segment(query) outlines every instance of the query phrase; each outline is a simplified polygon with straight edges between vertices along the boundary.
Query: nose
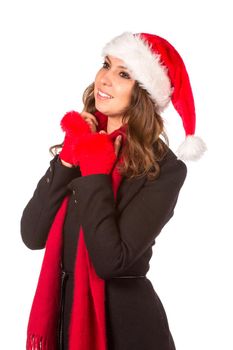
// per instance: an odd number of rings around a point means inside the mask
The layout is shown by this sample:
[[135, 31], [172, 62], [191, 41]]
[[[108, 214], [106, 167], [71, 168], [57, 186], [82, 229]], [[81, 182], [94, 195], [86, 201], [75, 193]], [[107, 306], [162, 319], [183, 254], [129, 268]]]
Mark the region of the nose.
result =
[[110, 70], [106, 70], [108, 71], [104, 71], [100, 79], [101, 83], [104, 85], [111, 86], [112, 84], [112, 74]]

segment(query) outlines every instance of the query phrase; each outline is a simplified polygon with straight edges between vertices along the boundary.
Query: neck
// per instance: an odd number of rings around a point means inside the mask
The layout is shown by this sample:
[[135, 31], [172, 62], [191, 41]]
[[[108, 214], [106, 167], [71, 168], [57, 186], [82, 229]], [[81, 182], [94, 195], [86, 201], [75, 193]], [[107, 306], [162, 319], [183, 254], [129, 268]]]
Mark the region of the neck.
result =
[[108, 116], [107, 125], [107, 133], [109, 134], [118, 129], [122, 126], [122, 119], [121, 117], [117, 118], [114, 117], [114, 118]]

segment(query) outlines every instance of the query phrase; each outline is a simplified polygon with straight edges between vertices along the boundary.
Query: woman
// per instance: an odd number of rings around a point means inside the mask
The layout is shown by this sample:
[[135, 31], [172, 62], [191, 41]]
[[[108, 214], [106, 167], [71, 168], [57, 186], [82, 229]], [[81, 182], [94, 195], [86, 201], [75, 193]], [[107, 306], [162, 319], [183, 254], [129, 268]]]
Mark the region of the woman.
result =
[[[49, 168], [39, 182], [33, 196], [23, 211], [21, 222], [21, 235], [24, 242], [30, 249], [46, 249], [41, 271], [30, 315], [28, 327], [27, 349], [126, 350], [156, 350], [174, 350], [175, 346], [164, 308], [150, 281], [146, 276], [156, 238], [164, 226], [173, 215], [179, 192], [185, 180], [187, 169], [183, 160], [198, 159], [206, 148], [202, 140], [194, 135], [195, 127], [195, 109], [190, 83], [183, 61], [173, 46], [164, 39], [155, 35], [124, 33], [108, 43], [103, 50], [104, 62], [97, 74], [94, 83], [87, 88], [83, 95], [84, 108], [81, 114], [71, 111], [62, 118], [61, 126], [65, 134], [64, 143], [50, 148], [62, 147], [61, 153], [54, 155]], [[171, 99], [182, 119], [187, 138], [178, 150], [178, 158], [169, 147], [160, 113], [166, 108]], [[159, 137], [164, 136], [165, 142]]]

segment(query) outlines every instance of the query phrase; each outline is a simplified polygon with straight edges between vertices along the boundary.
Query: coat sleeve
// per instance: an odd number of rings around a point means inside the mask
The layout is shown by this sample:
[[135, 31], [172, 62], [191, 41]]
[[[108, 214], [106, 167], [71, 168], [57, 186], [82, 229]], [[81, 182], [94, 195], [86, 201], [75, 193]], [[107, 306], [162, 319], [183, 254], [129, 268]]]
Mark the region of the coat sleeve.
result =
[[156, 180], [150, 181], [146, 180], [144, 185], [131, 200], [118, 218], [112, 189], [110, 176], [105, 174], [95, 174], [82, 177], [75, 179], [71, 183], [77, 194], [77, 205], [81, 218], [81, 224], [83, 228], [85, 241], [88, 251], [97, 274], [103, 279], [107, 279], [117, 276], [124, 275], [124, 271], [128, 270], [130, 266], [134, 264], [149, 247], [153, 245], [154, 241], [164, 226], [173, 215], [178, 196], [187, 174], [187, 166], [180, 160], [175, 159], [170, 161], [161, 168], [161, 176]]
[[50, 162], [50, 166], [38, 183], [32, 197], [24, 209], [22, 215], [20, 222], [20, 230], [22, 239], [26, 246], [31, 249], [44, 249], [46, 242], [48, 233], [57, 212], [68, 190], [67, 186], [70, 181], [76, 177], [81, 176], [79, 167], [71, 168], [64, 166], [60, 161], [57, 154]]

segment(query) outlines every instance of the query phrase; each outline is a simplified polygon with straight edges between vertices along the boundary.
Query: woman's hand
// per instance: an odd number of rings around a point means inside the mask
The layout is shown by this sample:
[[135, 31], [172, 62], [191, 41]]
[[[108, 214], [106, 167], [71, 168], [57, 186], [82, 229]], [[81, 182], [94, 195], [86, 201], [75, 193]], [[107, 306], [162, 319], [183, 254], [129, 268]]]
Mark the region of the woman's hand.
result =
[[110, 174], [115, 164], [120, 147], [121, 140], [119, 139], [123, 136], [120, 135], [113, 141], [109, 135], [104, 131], [99, 132], [101, 133], [93, 133], [80, 138], [77, 144], [74, 154], [76, 158], [74, 161], [74, 164], [79, 164], [80, 169], [83, 176], [94, 174]]
[[[83, 110], [80, 114], [83, 118], [89, 125], [93, 133], [96, 132], [98, 124], [98, 121], [96, 117], [92, 114], [88, 112], [86, 112], [83, 108]], [[122, 136], [120, 135], [115, 139], [114, 143], [114, 147], [116, 156], [117, 158], [120, 149], [122, 140]], [[101, 134], [107, 134], [106, 131], [102, 130], [98, 132]]]
[[[116, 158], [118, 155], [119, 151], [121, 147], [122, 140], [122, 136], [120, 135], [118, 135], [114, 141], [114, 147]], [[107, 134], [106, 131], [102, 130], [98, 132], [100, 133], [98, 134]]]
[[91, 130], [93, 133], [96, 132], [98, 124], [97, 118], [92, 114], [83, 110], [80, 114], [83, 118], [89, 125], [91, 129]]
[[60, 160], [62, 164], [63, 165], [70, 168], [75, 167], [70, 163], [66, 162], [62, 159], [60, 157]]
[[69, 164], [66, 166], [72, 165], [76, 165], [73, 162], [73, 151], [78, 140], [81, 136], [85, 135], [92, 134], [92, 131], [89, 124], [88, 124], [78, 112], [74, 111], [69, 111], [71, 112], [66, 113], [62, 119], [60, 123], [62, 129], [65, 133], [64, 143], [61, 151], [59, 155], [59, 158]]

